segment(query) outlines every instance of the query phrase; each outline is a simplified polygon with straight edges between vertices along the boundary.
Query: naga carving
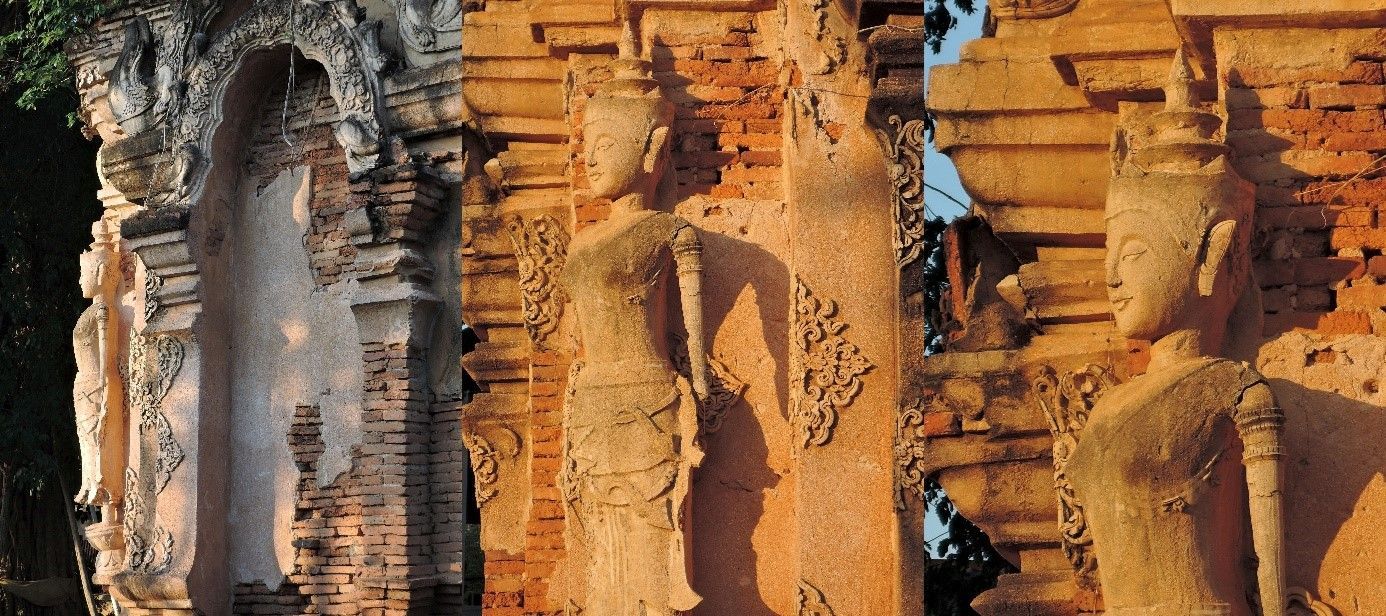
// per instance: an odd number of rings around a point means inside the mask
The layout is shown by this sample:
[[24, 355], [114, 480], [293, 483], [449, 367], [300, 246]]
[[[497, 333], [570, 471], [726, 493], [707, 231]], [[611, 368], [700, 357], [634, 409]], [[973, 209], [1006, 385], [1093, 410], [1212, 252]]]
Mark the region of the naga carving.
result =
[[1081, 582], [1090, 587], [1095, 584], [1094, 574], [1098, 564], [1082, 503], [1077, 498], [1066, 471], [1070, 456], [1077, 445], [1080, 434], [1098, 398], [1117, 383], [1109, 369], [1095, 365], [1088, 365], [1080, 369], [1062, 374], [1047, 366], [1042, 368], [1039, 375], [1032, 381], [1032, 389], [1048, 421], [1051, 434], [1054, 440], [1053, 449], [1054, 484], [1058, 505], [1058, 521], [1064, 553], [1075, 569]]
[[881, 131], [881, 136], [887, 146], [889, 173], [893, 189], [891, 197], [895, 225], [893, 242], [896, 253], [897, 266], [902, 268], [917, 260], [923, 251], [926, 215], [923, 192], [923, 172], [924, 124], [922, 119], [903, 120], [896, 114], [887, 119], [894, 131]]
[[110, 88], [108, 99], [113, 116], [123, 129], [130, 133], [135, 133], [143, 130], [154, 123], [150, 113], [158, 98], [154, 80], [156, 46], [148, 19], [142, 14], [126, 22], [123, 45], [110, 78]]
[[569, 236], [563, 224], [552, 215], [544, 214], [528, 220], [518, 215], [507, 216], [505, 223], [517, 258], [525, 329], [536, 348], [545, 349], [550, 347], [550, 339], [558, 327], [564, 308], [565, 299], [556, 279], [566, 260]]
[[807, 285], [796, 276], [793, 301], [794, 319], [793, 339], [797, 352], [794, 358], [794, 398], [791, 421], [799, 435], [801, 447], [825, 445], [830, 439], [841, 410], [851, 404], [863, 387], [862, 376], [874, 367], [873, 363], [861, 353], [860, 349], [840, 335], [848, 326], [836, 318], [837, 302], [816, 298]]
[[797, 616], [835, 616], [834, 612], [827, 602], [822, 591], [807, 581], [800, 579], [797, 588]]
[[448, 51], [461, 47], [461, 29], [464, 13], [462, 0], [395, 0], [401, 37], [407, 46], [416, 51], [426, 53]]

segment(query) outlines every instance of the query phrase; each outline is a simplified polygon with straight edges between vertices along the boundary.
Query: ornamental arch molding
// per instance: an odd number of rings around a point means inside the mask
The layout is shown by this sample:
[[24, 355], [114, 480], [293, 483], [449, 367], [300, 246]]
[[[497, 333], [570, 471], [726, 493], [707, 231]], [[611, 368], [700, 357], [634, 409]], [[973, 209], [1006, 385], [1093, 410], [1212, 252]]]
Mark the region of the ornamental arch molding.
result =
[[379, 167], [388, 158], [388, 135], [380, 73], [387, 63], [378, 46], [378, 21], [364, 19], [364, 11], [351, 1], [321, 2], [314, 0], [256, 3], [208, 43], [207, 49], [189, 65], [183, 87], [183, 104], [178, 106], [178, 114], [168, 120], [170, 138], [166, 147], [172, 158], [172, 174], [167, 177], [166, 192], [156, 205], [190, 206], [201, 199], [214, 166], [220, 163], [215, 139], [229, 112], [224, 106], [229, 88], [250, 65], [253, 56], [291, 45], [306, 58], [322, 65], [329, 81], [329, 91], [342, 115], [334, 133], [347, 155], [348, 168], [355, 178]]

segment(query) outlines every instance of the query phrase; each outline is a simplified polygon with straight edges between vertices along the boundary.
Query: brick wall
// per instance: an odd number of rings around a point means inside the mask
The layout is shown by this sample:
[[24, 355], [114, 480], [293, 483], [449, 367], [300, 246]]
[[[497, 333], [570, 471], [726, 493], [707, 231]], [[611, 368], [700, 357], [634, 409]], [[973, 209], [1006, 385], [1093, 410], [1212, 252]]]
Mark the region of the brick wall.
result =
[[327, 286], [340, 280], [344, 269], [350, 267], [356, 256], [356, 249], [348, 244], [348, 235], [343, 224], [343, 216], [354, 204], [348, 197], [348, 170], [345, 155], [333, 134], [333, 127], [339, 119], [339, 113], [327, 86], [327, 80], [319, 66], [311, 65], [296, 68], [294, 92], [285, 110], [283, 97], [288, 82], [276, 80], [263, 101], [261, 114], [247, 148], [246, 169], [260, 190], [271, 183], [281, 171], [303, 165], [311, 165], [313, 169], [313, 197], [309, 206], [311, 218], [310, 234], [305, 238], [317, 285]]
[[1238, 65], [1227, 69], [1228, 142], [1236, 149], [1235, 167], [1257, 186], [1256, 272], [1263, 290], [1266, 315], [1264, 334], [1271, 337], [1291, 330], [1310, 330], [1325, 334], [1386, 334], [1386, 289], [1379, 283], [1386, 274], [1386, 231], [1379, 211], [1386, 194], [1386, 92], [1380, 59], [1355, 58], [1345, 68], [1316, 64], [1293, 70], [1278, 66]]

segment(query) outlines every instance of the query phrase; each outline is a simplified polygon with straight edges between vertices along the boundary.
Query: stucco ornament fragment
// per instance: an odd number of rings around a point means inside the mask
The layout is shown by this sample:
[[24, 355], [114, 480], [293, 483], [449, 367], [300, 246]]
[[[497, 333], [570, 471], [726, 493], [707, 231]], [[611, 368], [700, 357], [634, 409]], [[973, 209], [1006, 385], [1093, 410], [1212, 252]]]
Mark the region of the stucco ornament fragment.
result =
[[108, 382], [114, 370], [108, 363], [108, 350], [112, 348], [109, 333], [110, 312], [107, 299], [114, 281], [110, 271], [113, 254], [107, 245], [93, 244], [92, 250], [82, 254], [79, 281], [83, 296], [93, 301], [79, 317], [73, 331], [73, 341], [77, 371], [73, 392], [82, 474], [82, 482], [76, 497], [78, 504], [103, 505], [111, 498], [103, 484], [101, 447], [108, 411], [107, 398]]
[[900, 409], [896, 419], [896, 432], [893, 447], [895, 465], [894, 474], [895, 508], [899, 511], [904, 511], [907, 506], [906, 500], [911, 493], [923, 502], [925, 495], [925, 487], [926, 471], [925, 466], [927, 439], [924, 429], [924, 417], [925, 407], [922, 402], [917, 401]]
[[809, 33], [816, 42], [818, 47], [815, 63], [807, 67], [809, 73], [815, 75], [826, 75], [832, 73], [847, 60], [847, 48], [845, 40], [834, 32], [829, 20], [831, 0], [808, 0], [807, 6], [811, 12]]
[[[1166, 109], [1152, 117], [1156, 139], [1122, 158], [1109, 188], [1106, 210], [1108, 294], [1118, 330], [1127, 338], [1152, 341], [1147, 373], [1110, 388], [1095, 403], [1065, 469], [1084, 511], [1096, 552], [1106, 613], [1115, 616], [1158, 614], [1253, 614], [1256, 595], [1265, 616], [1283, 616], [1286, 605], [1282, 510], [1283, 414], [1264, 378], [1246, 363], [1226, 358], [1241, 348], [1241, 335], [1259, 335], [1259, 288], [1251, 278], [1248, 256], [1255, 190], [1226, 164], [1227, 145], [1211, 138], [1221, 119], [1199, 109], [1186, 60], [1179, 51], [1166, 93]], [[1247, 581], [1251, 561], [1255, 564], [1255, 590]]]
[[924, 140], [922, 119], [903, 120], [896, 114], [887, 119], [893, 131], [881, 131], [881, 137], [887, 145], [887, 162], [893, 189], [892, 196], [892, 208], [895, 219], [894, 240], [897, 266], [902, 268], [917, 260], [923, 251], [926, 216], [923, 193], [923, 158]]
[[989, 4], [992, 14], [998, 19], [1037, 19], [1057, 17], [1065, 14], [1076, 8], [1079, 0], [989, 0]]
[[[603, 84], [587, 105], [584, 128], [587, 176], [597, 197], [613, 199], [611, 217], [575, 232], [561, 276], [572, 300], [583, 351], [583, 364], [571, 375], [563, 422], [565, 438], [561, 482], [568, 513], [570, 546], [580, 546], [590, 562], [580, 568], [585, 613], [592, 616], [666, 615], [692, 610], [702, 599], [691, 587], [689, 559], [692, 472], [704, 455], [698, 446], [698, 401], [709, 393], [702, 313], [701, 246], [696, 228], [682, 218], [654, 209], [655, 189], [668, 164], [668, 140], [674, 110], [652, 78], [649, 62], [634, 59], [629, 38], [614, 65], [615, 78]], [[677, 284], [691, 367], [689, 379], [678, 374], [669, 361], [666, 289]]]
[[419, 52], [441, 52], [459, 48], [461, 44], [461, 30], [464, 13], [462, 0], [395, 0], [401, 36], [406, 45]]
[[807, 581], [800, 579], [797, 588], [797, 616], [836, 616], [833, 610], [828, 604], [822, 591]]
[[[709, 392], [698, 407], [699, 432], [703, 435], [713, 434], [720, 430], [728, 410], [741, 400], [747, 385], [736, 377], [724, 363], [710, 356], [707, 359]], [[671, 349], [670, 358], [676, 371], [684, 378], [691, 378], [692, 365], [688, 356], [686, 337], [675, 334], [671, 336]]]
[[518, 267], [525, 329], [536, 348], [550, 349], [552, 336], [558, 327], [563, 313], [565, 299], [556, 277], [566, 261], [569, 235], [563, 224], [552, 215], [542, 214], [529, 220], [514, 214], [505, 219], [507, 231], [515, 251]]
[[1079, 369], [1060, 373], [1049, 366], [1044, 366], [1032, 383], [1032, 388], [1046, 418], [1054, 441], [1053, 448], [1054, 484], [1058, 506], [1058, 523], [1062, 541], [1062, 548], [1084, 585], [1093, 586], [1098, 564], [1083, 506], [1074, 493], [1072, 484], [1067, 475], [1068, 462], [1091, 412], [1099, 397], [1117, 383], [1111, 371], [1106, 367], [1090, 364]]
[[837, 306], [835, 301], [817, 298], [802, 280], [795, 276], [793, 304], [794, 320], [793, 339], [796, 351], [793, 372], [795, 384], [791, 421], [799, 437], [801, 447], [822, 446], [830, 440], [841, 410], [851, 404], [863, 387], [861, 376], [873, 368], [873, 363], [861, 353], [860, 349], [841, 335], [848, 325], [836, 318]]

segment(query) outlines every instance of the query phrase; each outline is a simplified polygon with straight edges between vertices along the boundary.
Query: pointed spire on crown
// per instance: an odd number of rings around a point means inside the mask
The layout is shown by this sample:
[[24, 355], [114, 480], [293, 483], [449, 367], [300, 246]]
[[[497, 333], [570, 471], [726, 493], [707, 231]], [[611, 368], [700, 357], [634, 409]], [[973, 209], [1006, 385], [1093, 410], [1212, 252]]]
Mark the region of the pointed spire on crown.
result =
[[[1168, 81], [1164, 89], [1166, 98], [1164, 110], [1156, 113], [1150, 118], [1153, 131], [1153, 139], [1130, 155], [1127, 164], [1137, 168], [1132, 173], [1157, 171], [1180, 172], [1195, 172], [1227, 153], [1230, 148], [1213, 136], [1223, 122], [1218, 115], [1201, 109], [1191, 67], [1181, 47], [1176, 50]], [[1129, 173], [1124, 164], [1121, 174]]]

